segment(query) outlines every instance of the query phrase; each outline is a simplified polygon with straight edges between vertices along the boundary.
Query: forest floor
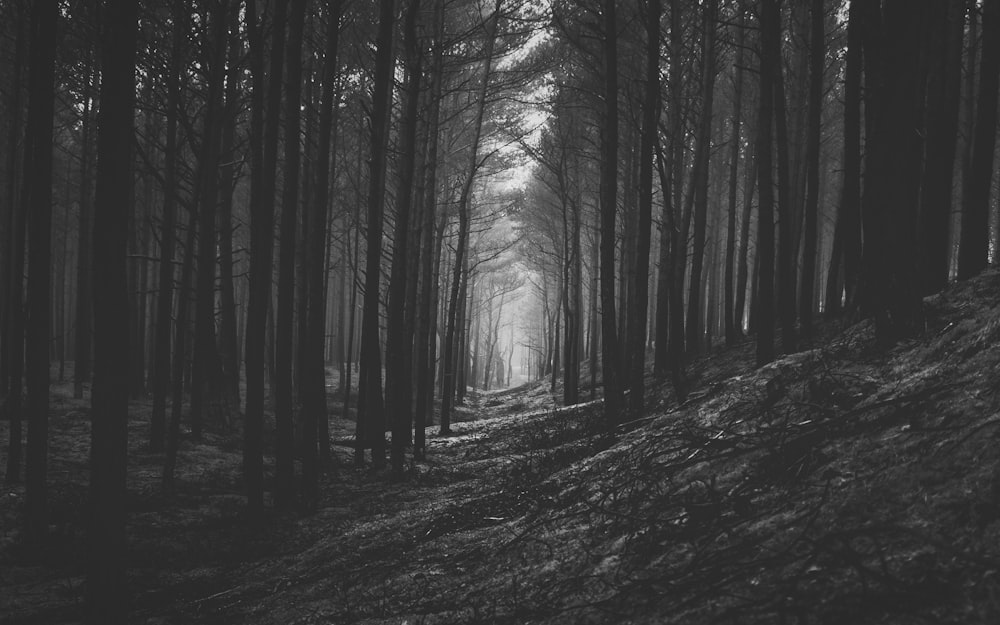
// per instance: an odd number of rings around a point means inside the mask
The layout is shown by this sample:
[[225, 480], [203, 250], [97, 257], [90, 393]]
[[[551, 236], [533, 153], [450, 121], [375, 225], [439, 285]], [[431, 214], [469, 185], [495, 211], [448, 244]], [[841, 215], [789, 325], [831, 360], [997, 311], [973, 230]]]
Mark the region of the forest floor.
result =
[[[692, 364], [693, 394], [679, 407], [664, 386], [651, 379], [650, 408], [609, 434], [602, 425], [599, 402], [558, 409], [545, 385], [477, 395], [462, 410], [453, 436], [442, 437], [429, 427], [428, 461], [409, 464], [405, 481], [391, 482], [386, 474], [352, 468], [351, 422], [334, 419], [336, 464], [323, 481], [319, 512], [303, 516], [269, 517], [263, 526], [251, 526], [244, 517], [238, 437], [210, 435], [182, 443], [177, 492], [168, 499], [158, 489], [162, 457], [143, 449], [149, 404], [134, 404], [129, 480], [130, 588], [134, 623], [424, 623], [998, 623], [1000, 616], [1000, 274], [992, 272], [926, 300], [928, 330], [919, 338], [888, 349], [876, 346], [870, 322], [826, 328], [814, 347], [754, 370], [752, 342], [716, 352]], [[0, 495], [0, 623], [72, 623], [81, 620], [89, 420], [85, 403], [72, 400], [68, 387], [56, 386], [53, 401], [50, 475], [53, 538], [47, 553], [28, 557], [18, 543], [21, 487], [6, 487]]]

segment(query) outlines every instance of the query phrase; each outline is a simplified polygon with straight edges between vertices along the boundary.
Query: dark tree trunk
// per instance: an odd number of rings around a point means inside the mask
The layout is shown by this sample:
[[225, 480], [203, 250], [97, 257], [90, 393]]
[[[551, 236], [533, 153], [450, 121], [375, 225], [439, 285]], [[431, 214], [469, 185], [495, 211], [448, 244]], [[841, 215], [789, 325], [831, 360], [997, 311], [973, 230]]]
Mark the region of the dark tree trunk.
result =
[[772, 123], [774, 116], [774, 74], [780, 62], [780, 10], [776, 0], [763, 0], [760, 19], [761, 42], [758, 134], [757, 141], [757, 162], [759, 197], [757, 247], [758, 268], [755, 319], [755, 327], [757, 335], [756, 356], [756, 366], [762, 366], [774, 360], [774, 191], [773, 182]]
[[465, 304], [460, 299], [460, 294], [467, 251], [469, 234], [469, 202], [476, 173], [482, 164], [479, 159], [479, 149], [482, 131], [487, 94], [492, 71], [493, 53], [499, 15], [501, 0], [496, 0], [496, 6], [493, 14], [488, 17], [486, 25], [487, 35], [483, 60], [483, 72], [477, 102], [477, 114], [474, 122], [469, 161], [458, 204], [459, 225], [445, 330], [445, 337], [443, 355], [443, 383], [440, 431], [442, 435], [450, 433], [450, 423], [458, 366], [455, 357], [458, 353], [456, 335], [460, 333], [458, 314], [458, 308]]
[[[18, 139], [22, 132], [23, 108], [21, 101], [21, 87], [27, 36], [24, 24], [27, 20], [19, 20], [16, 37], [9, 137], [11, 142], [7, 162], [8, 186], [6, 190], [9, 214], [7, 237], [10, 246], [0, 252], [8, 255], [4, 276], [4, 301], [0, 304], [4, 307], [2, 355], [0, 359], [0, 383], [9, 421], [9, 438], [5, 477], [6, 484], [21, 482], [21, 469], [23, 453], [22, 408], [24, 357], [24, 333], [23, 300], [27, 206], [18, 193], [20, 178]], [[27, 156], [27, 149], [22, 155]]]
[[790, 165], [788, 128], [781, 43], [783, 37], [781, 7], [777, 6], [778, 16], [773, 22], [773, 27], [769, 33], [762, 32], [762, 37], [771, 36], [773, 64], [772, 71], [774, 93], [772, 99], [774, 123], [774, 142], [777, 161], [778, 235], [777, 265], [778, 279], [778, 314], [781, 326], [782, 348], [783, 353], [791, 353], [797, 350], [796, 310], [798, 216], [792, 202], [793, 184]]
[[932, 7], [929, 40], [933, 48], [927, 57], [930, 63], [927, 87], [928, 102], [926, 116], [927, 134], [920, 220], [921, 256], [922, 294], [927, 295], [940, 291], [948, 283], [950, 254], [949, 245], [949, 231], [951, 220], [954, 171], [959, 123], [962, 66], [962, 45], [964, 30], [964, 16], [961, 2], [935, 3]]
[[93, 323], [92, 268], [92, 249], [93, 227], [91, 188], [92, 190], [91, 154], [93, 86], [94, 79], [90, 71], [85, 77], [83, 93], [84, 103], [81, 122], [81, 155], [80, 172], [77, 277], [77, 295], [75, 315], [76, 330], [74, 352], [74, 399], [83, 399], [84, 386], [91, 378], [92, 328]]
[[724, 276], [724, 312], [723, 321], [726, 344], [730, 346], [735, 344], [741, 333], [738, 324], [742, 324], [742, 313], [737, 320], [734, 289], [736, 244], [738, 168], [742, 142], [741, 126], [742, 120], [743, 70], [745, 58], [746, 23], [744, 9], [741, 5], [737, 42], [737, 55], [735, 69], [735, 89], [733, 103], [734, 109], [733, 113], [729, 171], [728, 212], [726, 250]]
[[[25, 384], [27, 392], [25, 412], [28, 422], [26, 457], [24, 514], [25, 542], [31, 547], [41, 547], [47, 533], [47, 473], [49, 387], [50, 289], [53, 158], [54, 73], [57, 19], [56, 0], [39, 0], [32, 5], [30, 28], [28, 113], [26, 131], [25, 186], [26, 192], [23, 199], [28, 207], [28, 250], [27, 313], [25, 323]], [[127, 350], [122, 360], [127, 362]]]
[[290, 509], [295, 502], [293, 410], [294, 412], [293, 367], [295, 280], [296, 228], [299, 198], [302, 55], [301, 54], [306, 0], [291, 0], [289, 7], [289, 22], [286, 52], [285, 100], [284, 171], [280, 227], [279, 274], [277, 300], [275, 357], [276, 374], [275, 419], [276, 506], [284, 510]]
[[218, 170], [220, 151], [225, 65], [227, 14], [228, 0], [212, 0], [208, 25], [211, 33], [209, 38], [210, 54], [208, 94], [199, 166], [198, 213], [198, 243], [195, 311], [195, 337], [191, 393], [191, 431], [196, 439], [203, 433], [206, 409], [216, 403], [221, 389], [219, 383], [220, 366], [216, 340], [215, 317], [216, 242], [216, 206], [218, 198]]
[[871, 15], [866, 24], [872, 27], [865, 44], [865, 55], [871, 60], [866, 65], [866, 113], [872, 117], [867, 140], [864, 202], [863, 311], [875, 318], [876, 337], [882, 343], [890, 343], [915, 335], [924, 328], [921, 292], [917, 270], [916, 228], [922, 149], [922, 139], [919, 133], [923, 91], [922, 64], [920, 60], [926, 13], [930, 0], [888, 0], [882, 15]]
[[126, 262], [129, 215], [131, 211], [132, 175], [131, 149], [133, 137], [138, 8], [137, 0], [114, 0], [107, 3], [103, 36], [101, 103], [98, 118], [98, 164], [96, 181], [94, 267], [101, 279], [95, 282], [95, 376], [92, 395], [92, 418], [89, 546], [87, 584], [87, 621], [95, 625], [126, 623], [129, 603], [126, 582], [126, 492], [129, 378], [129, 337]]
[[[358, 423], [359, 430], [366, 431], [371, 441], [373, 466], [380, 467], [385, 465], [385, 444], [384, 440], [385, 422], [379, 337], [380, 266], [381, 260], [387, 153], [393, 80], [393, 39], [395, 16], [395, 2], [391, 0], [380, 0], [379, 22], [376, 46], [375, 82], [372, 100], [371, 129], [371, 168], [367, 204], [368, 215], [366, 264], [361, 345], [362, 372], [360, 382], [364, 411], [359, 410]], [[365, 422], [362, 430], [362, 418]]]
[[619, 377], [619, 342], [615, 311], [615, 279], [614, 275], [617, 199], [618, 108], [617, 25], [615, 0], [602, 0], [604, 36], [603, 50], [604, 66], [604, 108], [601, 127], [600, 156], [600, 289], [602, 324], [602, 373], [604, 389], [604, 416], [609, 428], [615, 427], [618, 423], [623, 405], [623, 394]]
[[426, 172], [420, 172], [425, 176], [423, 206], [423, 250], [421, 250], [420, 277], [421, 288], [419, 293], [416, 344], [416, 403], [414, 413], [414, 426], [415, 434], [413, 454], [415, 459], [422, 460], [426, 454], [426, 426], [431, 422], [434, 390], [433, 376], [435, 364], [433, 356], [436, 339], [432, 330], [435, 325], [436, 310], [432, 304], [431, 296], [434, 289], [435, 266], [439, 261], [439, 237], [435, 236], [437, 196], [437, 169], [440, 114], [440, 101], [442, 85], [443, 45], [441, 39], [444, 15], [444, 0], [436, 0], [434, 7], [434, 42], [430, 94], [430, 106], [426, 127], [427, 138], [425, 162]]
[[[837, 229], [840, 235], [840, 249], [835, 245], [831, 266], [830, 282], [837, 284], [834, 273], [842, 265], [845, 298], [847, 307], [852, 307], [856, 301], [856, 293], [859, 279], [862, 250], [861, 227], [861, 138], [862, 134], [861, 113], [861, 98], [863, 14], [861, 0], [851, 0], [848, 14], [847, 43], [845, 58], [844, 101], [844, 165], [842, 194], [837, 220]], [[842, 294], [839, 288], [827, 302], [828, 309], [832, 312], [839, 307]]]
[[303, 481], [303, 500], [310, 509], [314, 509], [319, 495], [319, 452], [315, 439], [321, 435], [325, 436], [328, 450], [329, 432], [326, 399], [326, 381], [323, 349], [324, 345], [326, 310], [325, 274], [324, 270], [327, 233], [326, 229], [329, 198], [329, 177], [331, 169], [331, 149], [334, 143], [334, 114], [338, 60], [337, 52], [339, 36], [340, 0], [326, 0], [327, 29], [320, 112], [318, 154], [307, 252], [308, 330], [302, 329], [311, 337], [306, 346], [302, 373]]
[[[181, 57], [186, 23], [183, 17], [183, 7], [178, 0], [172, 4], [174, 23], [170, 56], [170, 67], [166, 79], [167, 99], [167, 134], [163, 157], [164, 161], [163, 188], [163, 213], [160, 231], [160, 248], [159, 287], [156, 303], [156, 325], [153, 352], [153, 409], [150, 421], [149, 448], [155, 452], [163, 451], [167, 419], [167, 396], [170, 392], [170, 332], [174, 287], [174, 249], [176, 240], [177, 202], [177, 117], [180, 105], [180, 79]], [[182, 397], [174, 397], [173, 402], [183, 401]]]
[[[153, 377], [153, 403], [151, 416], [150, 451], [158, 452], [164, 449], [166, 423], [166, 398], [169, 393], [171, 361], [170, 344], [173, 302], [174, 258], [176, 234], [177, 180], [177, 119], [180, 103], [180, 87], [179, 80], [183, 40], [186, 22], [183, 18], [183, 5], [177, 0], [172, 5], [174, 24], [172, 34], [171, 59], [165, 86], [168, 92], [166, 107], [166, 132], [164, 156], [164, 198], [160, 242], [159, 286], [157, 298]], [[173, 402], [182, 402], [182, 397], [174, 397]]]
[[694, 196], [693, 216], [694, 233], [688, 301], [686, 332], [687, 351], [694, 353], [702, 351], [704, 334], [702, 302], [704, 287], [702, 276], [704, 264], [708, 207], [709, 171], [712, 132], [712, 112], [714, 97], [716, 54], [715, 43], [717, 0], [710, 0], [703, 8], [703, 51], [701, 115], [699, 125], [691, 192]]
[[264, 32], [267, 25], [256, 17], [256, 2], [247, 3], [246, 19], [249, 36], [252, 89], [250, 140], [251, 155], [250, 206], [250, 269], [246, 329], [245, 360], [247, 394], [244, 433], [243, 465], [247, 487], [248, 507], [252, 515], [259, 517], [263, 510], [263, 419], [265, 396], [265, 374], [268, 362], [266, 343], [272, 279], [275, 172], [278, 142], [279, 116], [284, 59], [285, 25], [288, 0], [279, 0], [273, 8], [271, 57], [269, 81], [265, 91]]
[[821, 121], [824, 71], [825, 67], [825, 32], [824, 27], [825, 11], [824, 0], [811, 0], [811, 27], [809, 57], [809, 96], [806, 148], [806, 196], [804, 222], [804, 240], [799, 310], [801, 333], [807, 339], [811, 336], [815, 298], [814, 292], [817, 248], [819, 202]]
[[631, 410], [639, 415], [644, 409], [645, 350], [647, 318], [649, 261], [652, 223], [653, 173], [654, 148], [658, 131], [659, 105], [660, 28], [661, 6], [660, 0], [646, 0], [646, 58], [645, 91], [643, 105], [642, 131], [640, 143], [638, 226], [634, 286], [630, 308], [632, 318], [629, 324], [630, 356], [629, 384], [630, 392], [629, 402]]
[[417, 22], [420, 9], [420, 0], [410, 0], [404, 24], [403, 38], [406, 60], [405, 106], [400, 131], [400, 179], [396, 195], [397, 201], [393, 252], [389, 278], [386, 360], [387, 409], [391, 422], [392, 438], [391, 461], [393, 475], [402, 478], [405, 448], [411, 441], [412, 415], [412, 386], [410, 373], [413, 340], [405, 325], [407, 281], [407, 264], [409, 259], [410, 217], [416, 156], [416, 135], [422, 64], [417, 38]]
[[977, 274], [987, 266], [989, 251], [989, 203], [992, 186], [994, 152], [997, 129], [998, 86], [1000, 82], [1000, 0], [984, 0], [982, 14], [982, 47], [975, 127], [967, 193], [963, 196], [961, 238], [959, 252], [958, 279], [966, 279]]
[[235, 412], [239, 412], [240, 398], [239, 382], [240, 376], [236, 313], [235, 289], [233, 271], [233, 215], [234, 193], [239, 176], [234, 147], [240, 104], [239, 76], [242, 70], [243, 45], [240, 37], [238, 19], [240, 2], [235, 2], [229, 7], [228, 26], [228, 63], [226, 72], [225, 107], [223, 111], [220, 166], [221, 196], [217, 218], [218, 247], [219, 295], [219, 353], [224, 393]]

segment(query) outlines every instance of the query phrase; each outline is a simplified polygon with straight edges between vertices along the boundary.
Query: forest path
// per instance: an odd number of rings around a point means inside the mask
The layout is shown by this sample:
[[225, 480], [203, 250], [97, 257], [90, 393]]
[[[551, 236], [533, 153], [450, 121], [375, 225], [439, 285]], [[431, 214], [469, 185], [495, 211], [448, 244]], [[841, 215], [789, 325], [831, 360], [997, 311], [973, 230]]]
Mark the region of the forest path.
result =
[[[926, 300], [928, 327], [922, 338], [886, 349], [875, 345], [870, 321], [831, 331], [835, 338], [756, 370], [747, 366], [751, 342], [694, 363], [695, 393], [680, 407], [661, 386], [650, 388], [650, 411], [608, 435], [597, 403], [557, 409], [546, 384], [472, 398], [445, 438], [428, 428], [428, 461], [408, 464], [406, 480], [392, 482], [385, 473], [353, 468], [353, 449], [335, 444], [336, 465], [323, 481], [319, 511], [309, 515], [268, 516], [260, 527], [246, 522], [238, 437], [211, 435], [182, 445], [178, 493], [167, 499], [158, 488], [162, 456], [144, 450], [149, 404], [133, 403], [129, 481], [132, 623], [368, 624], [741, 622], [996, 623], [1000, 617], [1000, 369], [1000, 273], [993, 271]], [[85, 406], [57, 385], [53, 399], [51, 466], [52, 543], [42, 559], [30, 559], [19, 549], [17, 526], [23, 489], [7, 487], [0, 498], [0, 620], [4, 623], [77, 623], [82, 615], [89, 421]], [[333, 419], [338, 442], [346, 444], [352, 423]]]

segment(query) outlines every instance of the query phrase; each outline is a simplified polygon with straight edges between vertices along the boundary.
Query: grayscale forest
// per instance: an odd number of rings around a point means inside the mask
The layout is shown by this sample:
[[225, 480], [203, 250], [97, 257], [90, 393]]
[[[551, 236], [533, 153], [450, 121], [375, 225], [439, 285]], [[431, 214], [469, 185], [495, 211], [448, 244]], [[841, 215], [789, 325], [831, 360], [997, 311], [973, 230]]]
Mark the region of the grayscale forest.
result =
[[0, 624], [596, 623], [1000, 623], [1000, 269], [1000, 202], [997, 112], [1000, 92], [1000, 0], [0, 0]]

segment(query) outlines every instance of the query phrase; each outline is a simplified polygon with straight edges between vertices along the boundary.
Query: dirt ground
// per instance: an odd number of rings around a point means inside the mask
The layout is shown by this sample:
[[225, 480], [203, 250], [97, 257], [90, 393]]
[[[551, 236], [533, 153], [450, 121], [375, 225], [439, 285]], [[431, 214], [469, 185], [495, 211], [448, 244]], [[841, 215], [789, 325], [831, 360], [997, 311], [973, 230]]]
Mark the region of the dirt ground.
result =
[[[928, 330], [918, 339], [887, 349], [876, 347], [870, 322], [828, 325], [811, 348], [756, 370], [751, 367], [753, 342], [714, 352], [692, 364], [694, 393], [679, 407], [663, 382], [650, 378], [650, 409], [609, 432], [601, 418], [599, 402], [560, 409], [544, 384], [475, 396], [461, 411], [454, 435], [442, 438], [428, 428], [428, 461], [410, 464], [403, 482], [352, 465], [352, 421], [333, 418], [335, 463], [323, 480], [320, 510], [311, 515], [269, 516], [261, 527], [244, 518], [239, 437], [212, 435], [182, 442], [177, 492], [168, 498], [158, 488], [162, 457], [144, 450], [149, 402], [133, 404], [129, 482], [132, 621], [136, 623], [369, 623], [998, 623], [1000, 614], [1000, 274], [991, 272], [926, 300]], [[0, 492], [0, 623], [76, 623], [81, 619], [89, 422], [86, 403], [72, 400], [69, 385], [55, 385], [52, 403], [50, 461], [52, 543], [43, 555], [24, 553], [17, 529], [24, 489], [9, 485]]]

